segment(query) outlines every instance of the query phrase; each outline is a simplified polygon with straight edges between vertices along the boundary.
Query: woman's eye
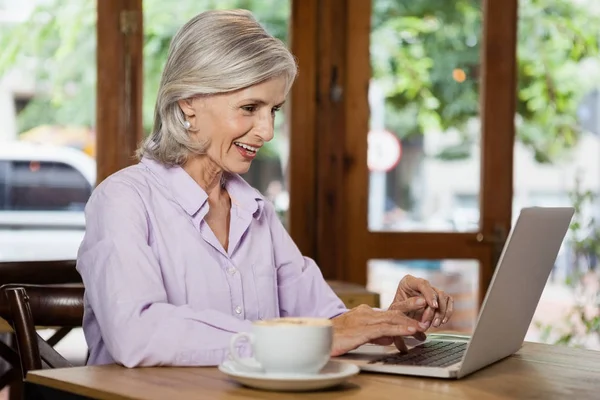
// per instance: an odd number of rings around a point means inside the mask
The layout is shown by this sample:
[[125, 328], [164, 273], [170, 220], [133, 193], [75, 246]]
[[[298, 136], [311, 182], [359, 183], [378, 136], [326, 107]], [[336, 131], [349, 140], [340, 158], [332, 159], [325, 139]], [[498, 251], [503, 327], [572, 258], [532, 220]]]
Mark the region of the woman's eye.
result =
[[279, 105], [278, 107], [274, 107], [271, 112], [273, 113], [271, 114], [274, 114], [280, 111], [281, 109], [281, 108]]
[[252, 112], [256, 111], [256, 106], [252, 105], [248, 105], [250, 106], [243, 106], [241, 107], [243, 110], [248, 112]]

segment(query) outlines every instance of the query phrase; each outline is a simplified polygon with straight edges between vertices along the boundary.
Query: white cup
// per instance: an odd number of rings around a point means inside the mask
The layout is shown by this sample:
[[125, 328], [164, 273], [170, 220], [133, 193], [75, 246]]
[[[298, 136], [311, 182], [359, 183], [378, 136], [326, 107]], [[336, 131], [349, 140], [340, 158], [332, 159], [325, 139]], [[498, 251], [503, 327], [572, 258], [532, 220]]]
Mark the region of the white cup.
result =
[[[291, 374], [317, 374], [327, 363], [330, 357], [333, 339], [333, 327], [330, 319], [312, 318], [297, 318], [288, 317], [254, 322], [250, 333], [242, 332], [233, 336], [230, 343], [230, 354], [234, 361], [246, 369], [259, 372]], [[253, 353], [253, 359], [246, 359], [239, 356], [238, 349], [238, 341], [244, 337], [250, 343]]]

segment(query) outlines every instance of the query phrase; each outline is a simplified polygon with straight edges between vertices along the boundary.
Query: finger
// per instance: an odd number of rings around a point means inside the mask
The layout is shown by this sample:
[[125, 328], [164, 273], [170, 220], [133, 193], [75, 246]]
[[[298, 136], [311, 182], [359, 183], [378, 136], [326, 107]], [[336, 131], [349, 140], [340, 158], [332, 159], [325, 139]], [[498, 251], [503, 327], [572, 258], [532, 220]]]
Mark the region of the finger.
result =
[[399, 283], [397, 289], [393, 302], [406, 300], [409, 296], [406, 292], [406, 288], [407, 289], [412, 292], [414, 290], [412, 289], [411, 288], [410, 281], [416, 279], [410, 275], [406, 275]]
[[393, 344], [394, 342], [394, 338], [390, 337], [383, 337], [373, 340], [370, 341], [371, 344], [379, 345], [384, 346], [388, 346]]
[[417, 333], [416, 327], [406, 325], [392, 324], [388, 324], [384, 323], [379, 325], [369, 326], [365, 327], [363, 335], [366, 341], [376, 340], [385, 337], [409, 336]]
[[417, 296], [401, 301], [395, 301], [390, 307], [390, 309], [400, 311], [406, 314], [407, 313], [415, 311], [422, 310], [427, 304], [426, 300], [423, 297]]
[[438, 309], [435, 314], [431, 326], [435, 327], [439, 327], [441, 323], [443, 315], [439, 312], [439, 309]]
[[446, 309], [446, 314], [442, 322], [444, 324], [445, 324], [449, 321], [452, 316], [454, 309], [454, 301], [452, 297], [450, 296], [449, 295], [447, 310]]
[[422, 317], [427, 307], [424, 308], [419, 310], [406, 313], [405, 314], [410, 318], [418, 321], [422, 321]]
[[[423, 322], [414, 320], [406, 316], [402, 311], [396, 310], [389, 310], [385, 311], [382, 311], [376, 316], [371, 319], [371, 320], [375, 326], [382, 324], [386, 324], [395, 325], [402, 327], [415, 329], [415, 331], [421, 331], [425, 330], [429, 327], [429, 323], [423, 323]], [[412, 332], [405, 335], [410, 335], [415, 332]]]
[[[444, 316], [444, 314], [441, 307], [443, 303], [443, 300], [440, 300], [439, 303], [440, 304], [440, 308], [437, 309], [433, 318], [432, 325], [434, 327], [438, 327], [440, 326]], [[444, 303], [444, 310], [445, 308], [446, 307]]]
[[390, 324], [384, 323], [373, 325], [365, 325], [352, 331], [352, 333], [347, 332], [334, 334], [334, 340], [331, 352], [331, 356], [339, 356], [357, 348], [361, 345], [387, 337], [408, 336], [415, 334], [420, 330], [413, 325], [418, 325], [416, 321], [412, 321], [404, 316], [406, 324]]
[[426, 299], [429, 306], [436, 309], [439, 307], [438, 300], [438, 295], [437, 293], [427, 280], [423, 279], [418, 279], [417, 288], [416, 288]]
[[423, 314], [420, 320], [422, 323], [426, 323], [430, 326], [432, 323], [435, 315], [436, 309], [432, 308], [428, 306], [423, 313]]
[[394, 342], [394, 344], [399, 351], [404, 354], [408, 352], [408, 349], [406, 345], [402, 336], [397, 336], [393, 338]]
[[[398, 336], [394, 338], [394, 343], [397, 349], [402, 353], [407, 353], [408, 351], [408, 347], [405, 342], [403, 337]], [[416, 332], [413, 336], [416, 340], [422, 342], [426, 341], [427, 337], [426, 333], [420, 332]]]
[[438, 292], [439, 303], [439, 307], [436, 311], [433, 322], [433, 327], [439, 327], [442, 323], [442, 322], [446, 317], [446, 311], [447, 309], [449, 296], [446, 295], [442, 290]]

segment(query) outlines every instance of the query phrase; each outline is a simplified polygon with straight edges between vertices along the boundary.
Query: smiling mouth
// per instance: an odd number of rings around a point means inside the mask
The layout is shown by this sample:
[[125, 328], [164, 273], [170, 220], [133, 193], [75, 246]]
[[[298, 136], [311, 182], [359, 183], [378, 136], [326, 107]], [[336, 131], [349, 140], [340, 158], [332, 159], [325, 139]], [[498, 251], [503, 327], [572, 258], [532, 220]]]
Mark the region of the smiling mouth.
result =
[[235, 145], [247, 151], [255, 154], [259, 151], [260, 147], [256, 147], [252, 146], [239, 142], [234, 142], [234, 146]]

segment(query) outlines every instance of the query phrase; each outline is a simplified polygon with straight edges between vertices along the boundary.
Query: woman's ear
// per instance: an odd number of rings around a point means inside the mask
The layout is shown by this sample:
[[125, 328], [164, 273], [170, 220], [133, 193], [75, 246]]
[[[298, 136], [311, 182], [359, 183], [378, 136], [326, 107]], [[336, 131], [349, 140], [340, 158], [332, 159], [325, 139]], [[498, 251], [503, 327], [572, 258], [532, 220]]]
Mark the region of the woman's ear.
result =
[[194, 102], [192, 98], [187, 98], [189, 99], [183, 99], [178, 101], [178, 104], [180, 108], [186, 117], [192, 117], [195, 115], [195, 111], [193, 105]]

